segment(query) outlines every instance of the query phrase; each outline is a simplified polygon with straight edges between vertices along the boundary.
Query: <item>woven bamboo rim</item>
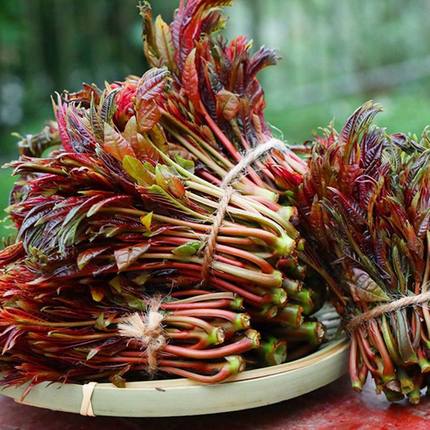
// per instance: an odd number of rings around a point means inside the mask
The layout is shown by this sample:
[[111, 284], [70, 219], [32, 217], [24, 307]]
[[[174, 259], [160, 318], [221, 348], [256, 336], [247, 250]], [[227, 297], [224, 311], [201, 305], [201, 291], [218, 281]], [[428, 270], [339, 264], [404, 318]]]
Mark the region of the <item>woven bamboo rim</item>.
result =
[[118, 388], [109, 383], [105, 383], [80, 385], [76, 384], [42, 383], [34, 387], [27, 397], [21, 398], [27, 386], [1, 389], [0, 394], [10, 397], [19, 403], [52, 410], [101, 416], [144, 417], [199, 415], [248, 409], [275, 403], [300, 396], [330, 383], [346, 373], [349, 342], [345, 337], [328, 343], [318, 351], [306, 357], [284, 364], [247, 371], [220, 384], [204, 385], [184, 379], [155, 380], [127, 383], [126, 388]]

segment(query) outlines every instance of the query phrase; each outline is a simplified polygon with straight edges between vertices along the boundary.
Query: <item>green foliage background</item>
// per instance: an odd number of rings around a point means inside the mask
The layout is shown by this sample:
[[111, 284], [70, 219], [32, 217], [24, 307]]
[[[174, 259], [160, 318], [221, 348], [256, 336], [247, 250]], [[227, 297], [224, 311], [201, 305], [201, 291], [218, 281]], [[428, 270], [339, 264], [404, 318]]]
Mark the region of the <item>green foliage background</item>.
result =
[[[266, 91], [269, 119], [290, 143], [301, 142], [333, 118], [338, 127], [356, 107], [367, 99], [373, 98], [384, 105], [385, 111], [377, 120], [391, 131], [408, 131], [419, 134], [430, 119], [430, 27], [427, 20], [430, 15], [430, 0], [305, 0], [235, 0], [234, 6], [226, 11], [230, 17], [227, 37], [244, 34], [254, 39], [256, 45], [264, 44], [277, 48], [283, 59], [279, 66], [266, 71], [261, 75]], [[140, 37], [141, 28], [135, 0], [0, 0], [0, 164], [16, 157], [14, 131], [24, 134], [37, 132], [51, 115], [50, 95], [65, 88], [72, 90], [79, 88], [81, 82], [94, 82], [101, 86], [104, 80], [119, 80], [129, 73], [142, 74], [146, 66], [142, 53]], [[152, 0], [153, 9], [169, 22], [179, 0]], [[12, 181], [9, 170], [0, 170], [0, 210], [6, 206]], [[4, 224], [0, 224], [0, 238], [8, 233]]]

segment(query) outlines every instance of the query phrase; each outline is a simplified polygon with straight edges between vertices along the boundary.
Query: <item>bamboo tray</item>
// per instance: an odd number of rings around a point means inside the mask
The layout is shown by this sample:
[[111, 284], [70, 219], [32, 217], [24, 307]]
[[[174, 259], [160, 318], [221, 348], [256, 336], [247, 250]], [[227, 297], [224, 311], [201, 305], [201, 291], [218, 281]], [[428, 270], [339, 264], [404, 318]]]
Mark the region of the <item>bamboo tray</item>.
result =
[[[96, 416], [151, 417], [197, 415], [242, 410], [276, 403], [299, 396], [333, 382], [346, 372], [349, 343], [345, 338], [328, 343], [318, 351], [304, 358], [280, 365], [247, 371], [222, 384], [208, 386], [199, 384], [183, 379], [161, 380], [128, 383], [126, 388], [117, 388], [109, 383], [96, 384], [91, 397], [91, 405]], [[42, 383], [34, 387], [25, 398], [20, 400], [26, 387], [2, 389], [0, 394], [10, 397], [23, 404], [59, 411], [80, 413], [83, 396], [83, 386], [78, 384]]]

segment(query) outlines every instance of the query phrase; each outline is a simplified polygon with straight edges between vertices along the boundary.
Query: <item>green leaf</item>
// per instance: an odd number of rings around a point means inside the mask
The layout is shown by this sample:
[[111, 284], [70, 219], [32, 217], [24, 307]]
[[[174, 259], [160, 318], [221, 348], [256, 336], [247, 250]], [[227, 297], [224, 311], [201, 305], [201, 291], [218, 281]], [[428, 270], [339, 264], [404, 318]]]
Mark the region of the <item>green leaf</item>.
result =
[[194, 173], [195, 168], [195, 164], [192, 160], [186, 159], [182, 157], [178, 154], [175, 154], [175, 162], [188, 171], [192, 173]]
[[180, 246], [179, 246], [172, 250], [172, 253], [177, 256], [186, 257], [192, 256], [198, 253], [202, 248], [204, 244], [200, 241], [190, 241]]
[[153, 212], [150, 212], [140, 218], [142, 225], [144, 225], [147, 231], [151, 231], [151, 226], [152, 222]]
[[[148, 133], [150, 140], [151, 145], [155, 146], [159, 150], [164, 153], [169, 152], [169, 147], [168, 143], [167, 138], [163, 129], [159, 124], [156, 124]], [[153, 149], [152, 153], [154, 160], [158, 160], [159, 156], [159, 152]]]
[[142, 311], [145, 311], [146, 309], [146, 305], [145, 301], [136, 297], [132, 296], [128, 296], [127, 299], [127, 303], [130, 308]]
[[133, 279], [133, 283], [134, 282], [140, 286], [144, 286], [147, 281], [151, 278], [151, 273], [149, 272], [144, 272], [142, 273], [141, 273]]
[[154, 194], [158, 196], [158, 201], [164, 201], [166, 205], [168, 205], [184, 213], [189, 214], [200, 219], [207, 219], [207, 217], [191, 209], [185, 204], [184, 204], [179, 200], [171, 195], [158, 185], [153, 185], [147, 189], [149, 192]]
[[395, 333], [401, 359], [405, 365], [410, 365], [415, 364], [419, 361], [415, 350], [412, 344], [410, 337], [410, 330], [409, 325], [407, 322], [406, 313], [406, 309], [401, 309], [396, 311], [391, 318], [395, 318], [393, 326], [395, 327]]
[[146, 161], [142, 163], [144, 164], [143, 165], [146, 171], [151, 173], [154, 174], [155, 174], [155, 168], [150, 162]]
[[146, 170], [144, 165], [141, 161], [134, 157], [126, 154], [122, 161], [122, 165], [124, 170], [126, 171], [128, 175], [134, 179], [139, 185], [151, 185], [153, 182], [152, 176]]
[[110, 281], [109, 280], [109, 284], [116, 292], [121, 293], [122, 289], [120, 277], [118, 276], [117, 276]]
[[164, 191], [168, 189], [168, 184], [167, 179], [170, 175], [166, 166], [160, 165], [162, 164], [157, 164], [156, 168], [155, 169], [155, 176], [156, 182], [160, 188], [161, 187]]

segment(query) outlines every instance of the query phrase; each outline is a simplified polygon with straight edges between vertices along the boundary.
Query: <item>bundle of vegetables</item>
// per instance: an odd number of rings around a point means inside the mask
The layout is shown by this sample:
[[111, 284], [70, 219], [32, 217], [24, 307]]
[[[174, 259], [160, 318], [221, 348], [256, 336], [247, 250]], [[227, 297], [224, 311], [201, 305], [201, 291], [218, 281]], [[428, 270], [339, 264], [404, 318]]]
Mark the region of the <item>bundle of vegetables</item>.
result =
[[305, 164], [287, 148], [277, 148], [229, 184], [237, 191], [232, 193], [209, 256], [207, 242], [212, 233], [220, 202], [227, 191], [222, 181], [245, 153], [271, 138], [263, 116], [264, 100], [255, 73], [274, 59], [273, 52], [263, 49], [250, 58], [248, 45], [242, 37], [228, 45], [209, 36], [223, 20], [217, 7], [226, 1], [193, 0], [182, 3], [170, 28], [159, 17], [154, 26], [150, 21], [150, 8], [145, 4], [140, 7], [146, 25], [145, 50], [153, 68], [139, 78], [130, 76], [126, 81], [107, 85], [103, 92], [93, 85], [85, 85], [79, 93], [65, 93], [54, 105], [56, 122], [50, 123], [41, 134], [22, 140], [20, 160], [9, 164], [22, 179], [15, 184], [9, 213], [19, 232], [15, 243], [0, 253], [0, 325], [4, 327], [0, 340], [8, 373], [4, 383], [12, 384], [48, 380], [84, 381], [109, 379], [121, 385], [124, 377], [142, 379], [142, 371], [184, 376], [204, 382], [217, 382], [244, 369], [245, 361], [251, 365], [276, 364], [285, 361], [287, 342], [290, 359], [315, 349], [323, 340], [324, 328], [316, 319], [306, 318], [323, 304], [324, 288], [321, 280], [299, 263], [298, 255], [305, 245], [295, 227], [297, 208], [278, 203], [279, 198], [289, 199], [291, 186], [299, 183]]
[[[220, 36], [216, 37], [216, 31], [223, 27], [225, 19], [217, 7], [232, 3], [226, 0], [192, 1], [182, 3], [169, 28], [159, 16], [153, 24], [151, 7], [145, 2], [140, 9], [144, 25], [143, 41], [147, 62], [154, 67], [167, 67], [172, 77], [172, 84], [166, 98], [158, 104], [160, 120], [172, 141], [199, 161], [198, 167], [200, 176], [218, 185], [230, 169], [242, 158], [244, 153], [273, 137], [264, 117], [265, 100], [263, 90], [256, 76], [261, 70], [276, 63], [278, 58], [274, 50], [263, 47], [251, 55], [252, 42], [241, 36], [228, 43]], [[284, 145], [282, 150], [274, 150], [247, 172], [236, 185], [243, 193], [274, 200], [300, 182], [303, 174], [306, 170], [306, 163]], [[124, 121], [135, 112], [130, 101], [136, 91], [132, 81], [128, 80], [123, 85], [117, 97], [117, 104], [124, 107], [119, 115]]]
[[420, 139], [402, 134], [389, 135], [385, 130], [371, 124], [375, 116], [381, 110], [379, 106], [370, 101], [358, 109], [348, 120], [339, 134], [331, 127], [314, 140], [307, 174], [298, 194], [298, 203], [305, 236], [309, 241], [307, 250], [318, 250], [318, 255], [308, 253], [308, 258], [323, 267], [332, 267], [332, 280], [328, 276], [328, 271], [321, 271], [329, 283], [344, 288], [336, 294], [339, 307], [343, 311], [351, 336], [350, 373], [353, 387], [360, 391], [370, 371], [379, 391], [383, 391], [389, 400], [398, 400], [407, 396], [412, 403], [419, 402], [421, 389], [429, 385], [430, 357], [430, 314], [427, 306], [430, 264], [430, 191], [430, 139], [426, 129]]
[[[91, 281], [91, 288], [84, 279], [64, 282], [56, 289], [31, 283], [33, 273], [23, 273], [22, 266], [18, 267], [9, 274], [14, 277], [14, 286], [19, 292], [10, 296], [11, 287], [8, 287], [9, 296], [15, 305], [9, 302], [2, 311], [2, 324], [8, 326], [4, 334], [8, 339], [4, 346], [5, 350], [12, 348], [13, 354], [7, 359], [17, 368], [9, 373], [4, 382], [16, 384], [30, 380], [35, 383], [45, 380], [83, 381], [109, 378], [117, 384], [123, 383], [123, 374], [158, 370], [164, 373], [189, 377], [202, 382], [216, 382], [242, 370], [245, 362], [239, 354], [260, 346], [259, 334], [254, 330], [248, 330], [250, 323], [247, 315], [238, 311], [241, 307], [240, 301], [232, 293], [214, 293], [190, 289], [176, 291], [162, 301], [155, 295], [149, 298], [149, 292], [137, 287], [143, 281], [124, 274], [113, 277], [103, 276]], [[162, 329], [158, 327], [153, 333], [146, 333], [138, 313], [128, 313], [149, 310], [155, 312], [155, 306], [162, 312]], [[21, 282], [26, 282], [26, 289], [22, 288]], [[144, 336], [150, 337], [151, 343]], [[148, 318], [153, 318], [149, 312]]]

